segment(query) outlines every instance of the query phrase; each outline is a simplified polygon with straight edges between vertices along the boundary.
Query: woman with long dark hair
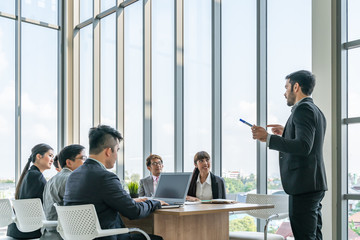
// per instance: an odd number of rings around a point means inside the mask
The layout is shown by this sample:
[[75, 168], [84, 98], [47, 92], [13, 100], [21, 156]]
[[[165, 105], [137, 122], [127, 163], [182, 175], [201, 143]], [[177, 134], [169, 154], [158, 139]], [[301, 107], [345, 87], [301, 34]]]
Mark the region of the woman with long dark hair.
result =
[[[15, 195], [15, 199], [21, 199], [40, 198], [42, 202], [44, 188], [46, 181], [42, 173], [46, 170], [51, 168], [53, 161], [54, 156], [53, 149], [49, 145], [41, 143], [37, 145], [32, 148], [30, 156], [23, 170], [17, 185]], [[18, 230], [14, 222], [8, 226], [7, 232], [7, 236], [19, 239], [27, 239], [38, 238], [42, 236], [40, 230], [32, 232], [24, 233]], [[31, 162], [32, 164], [30, 168]]]
[[187, 201], [211, 200], [212, 199], [226, 199], [226, 196], [224, 180], [220, 177], [215, 175], [210, 172], [211, 166], [210, 156], [206, 151], [201, 151], [196, 153], [194, 157], [194, 164], [195, 166], [190, 184], [188, 192]]

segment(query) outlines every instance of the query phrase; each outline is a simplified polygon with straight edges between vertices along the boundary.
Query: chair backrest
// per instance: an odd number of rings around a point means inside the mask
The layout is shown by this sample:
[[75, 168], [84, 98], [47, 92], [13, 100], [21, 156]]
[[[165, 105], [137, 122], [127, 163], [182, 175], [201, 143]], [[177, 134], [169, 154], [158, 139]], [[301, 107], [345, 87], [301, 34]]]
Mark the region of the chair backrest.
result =
[[95, 208], [93, 204], [85, 204], [87, 205], [63, 206], [55, 206], [58, 216], [58, 226], [57, 230], [64, 239], [69, 240], [87, 240], [96, 238], [98, 235], [98, 230], [101, 230], [100, 224], [97, 216]]
[[42, 228], [43, 224], [43, 220], [45, 220], [45, 216], [43, 210], [41, 201], [38, 197], [33, 199], [25, 199], [13, 200], [13, 205], [16, 217], [15, 218], [15, 222], [18, 229], [23, 232], [31, 232], [39, 229]]
[[255, 194], [248, 194], [246, 200], [247, 203], [260, 204], [273, 204], [274, 208], [265, 209], [253, 210], [248, 211], [247, 213], [252, 216], [257, 218], [266, 219], [271, 216], [275, 214], [288, 213], [288, 195], [275, 195]]
[[0, 227], [4, 227], [7, 226], [13, 222], [13, 212], [10, 200], [8, 199], [0, 199]]

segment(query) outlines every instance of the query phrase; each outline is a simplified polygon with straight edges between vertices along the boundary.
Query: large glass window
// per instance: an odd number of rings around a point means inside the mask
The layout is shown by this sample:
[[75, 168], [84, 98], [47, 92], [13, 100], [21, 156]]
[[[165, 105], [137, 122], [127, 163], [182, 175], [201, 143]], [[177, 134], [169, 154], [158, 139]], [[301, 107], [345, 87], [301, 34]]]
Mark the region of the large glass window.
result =
[[[225, 178], [228, 197], [233, 198], [240, 194], [256, 190], [256, 142], [252, 138], [251, 129], [238, 121], [242, 118], [252, 123], [256, 123], [256, 2], [252, 1], [245, 1], [227, 0], [222, 2], [222, 160], [222, 176]], [[239, 27], [236, 29], [233, 28], [234, 25]], [[251, 177], [253, 182], [248, 181]]]
[[201, 151], [207, 151], [211, 156], [211, 100], [212, 96], [211, 89], [211, 1], [203, 0], [194, 1], [186, 0], [184, 2], [184, 155], [184, 171], [192, 171], [194, 167], [193, 159], [196, 152]]
[[[360, 54], [360, 47], [358, 45], [354, 48], [346, 50], [348, 59], [346, 68], [347, 72], [347, 79], [343, 79], [342, 81], [347, 81], [346, 95], [341, 97], [343, 101], [347, 102], [347, 118], [352, 118], [352, 123], [347, 126], [347, 152], [342, 155], [347, 155], [347, 170], [343, 171], [343, 174], [347, 174], [347, 189], [343, 189], [343, 193], [351, 194], [352, 196], [347, 203], [347, 214], [343, 208], [342, 216], [347, 215], [347, 239], [352, 240], [359, 238], [360, 232], [360, 224], [359, 217], [360, 205], [358, 200], [358, 196], [353, 197], [360, 194], [360, 166], [359, 162], [360, 156], [358, 149], [358, 136], [360, 133], [360, 110], [358, 104], [360, 100], [360, 89], [359, 76], [360, 72], [359, 68]], [[360, 41], [360, 31], [359, 27], [360, 17], [358, 13], [360, 9], [360, 1], [347, 0], [347, 22], [341, 24], [346, 26], [347, 31], [348, 41]]]
[[0, 18], [0, 77], [1, 81], [0, 96], [0, 141], [3, 155], [0, 159], [0, 165], [2, 166], [0, 169], [0, 199], [13, 197], [15, 192], [15, 159], [14, 155], [15, 151], [15, 53], [15, 21], [4, 18]]
[[0, 2], [0, 12], [8, 13], [10, 14], [14, 14], [15, 12], [15, 1], [13, 0], [3, 0], [1, 1]]
[[89, 145], [88, 134], [89, 130], [93, 125], [93, 66], [92, 62], [93, 56], [93, 50], [92, 46], [93, 42], [92, 32], [93, 32], [91, 25], [80, 30], [80, 89], [79, 93], [80, 97], [80, 144], [86, 147], [87, 153], [89, 150]]
[[116, 2], [116, 0], [101, 0], [101, 11], [104, 11], [114, 6], [115, 6]]
[[359, 231], [360, 223], [359, 219], [360, 213], [360, 201], [354, 200], [349, 200], [348, 203], [348, 216], [347, 214], [348, 220], [348, 240], [355, 240], [359, 238]]
[[348, 15], [348, 41], [351, 41], [360, 39], [360, 30], [359, 25], [360, 17], [359, 19], [360, 5], [360, 1], [356, 0], [348, 0], [348, 7], [347, 11]]
[[174, 2], [166, 0], [156, 0], [152, 2], [152, 152], [161, 156], [164, 162], [164, 171], [174, 171], [174, 49]]
[[[360, 109], [359, 105], [360, 99], [360, 80], [359, 82], [360, 71], [359, 65], [360, 59], [360, 48], [356, 48], [348, 51], [348, 116], [349, 118], [354, 117], [360, 117]], [[359, 20], [360, 22], [360, 17]]]
[[[256, 142], [252, 138], [251, 129], [238, 121], [242, 118], [252, 123], [256, 123], [256, 1], [223, 0], [222, 3], [222, 108], [222, 177], [224, 178], [226, 186], [227, 198], [245, 202], [247, 192], [256, 193]], [[229, 224], [230, 232], [243, 231], [256, 231], [256, 220], [245, 214], [231, 214]]]
[[82, 22], [90, 18], [92, 18], [93, 14], [93, 0], [79, 0], [80, 2], [80, 22]]
[[116, 39], [115, 32], [116, 34], [115, 27], [116, 14], [112, 14], [106, 17], [101, 20], [101, 85], [101, 123], [111, 126], [115, 128], [116, 126], [116, 57], [116, 47], [115, 43]]
[[360, 153], [358, 150], [358, 137], [360, 133], [360, 124], [352, 124], [348, 126], [348, 180], [348, 191], [349, 193], [353, 193], [360, 194], [360, 165], [359, 161], [360, 157]]
[[[53, 147], [55, 154], [57, 151], [57, 101], [58, 97], [57, 93], [58, 65], [58, 58], [57, 54], [58, 48], [58, 32], [55, 30], [37, 26], [30, 24], [22, 23], [22, 48], [21, 69], [22, 83], [21, 96], [21, 112], [22, 116], [21, 127], [21, 150], [22, 154], [21, 159], [22, 166], [25, 165], [31, 152], [31, 148], [39, 143], [46, 143]], [[44, 172], [45, 177], [49, 177], [57, 173], [54, 169]]]
[[[287, 106], [284, 96], [285, 90], [285, 76], [295, 71], [304, 69], [311, 71], [311, 57], [312, 51], [311, 44], [312, 40], [311, 29], [311, 0], [299, 0], [293, 1], [279, 0], [277, 1], [268, 1], [268, 37], [267, 41], [268, 47], [268, 56], [267, 60], [268, 68], [268, 104], [268, 124], [280, 124], [284, 126], [291, 112], [291, 108]], [[268, 194], [277, 191], [282, 190], [282, 185], [280, 180], [278, 156], [278, 151], [268, 150]], [[271, 129], [268, 130], [271, 134]]]
[[21, 12], [22, 10], [22, 17], [28, 18], [48, 23], [57, 25], [58, 23], [58, 0], [22, 0], [21, 3], [22, 3], [21, 8], [22, 6]]
[[[101, 20], [101, 71], [100, 69], [101, 77], [101, 98], [100, 102], [101, 106], [101, 123], [111, 126], [116, 129], [116, 47], [115, 43], [116, 39], [115, 23], [116, 17], [115, 13], [106, 17]], [[115, 165], [111, 171], [116, 172], [116, 167]]]
[[145, 165], [145, 161], [143, 158], [143, 63], [143, 38], [142, 9], [143, 1], [141, 0], [125, 8], [125, 98], [124, 102], [125, 114], [124, 146], [125, 158], [125, 178], [138, 181], [143, 175], [143, 166]]

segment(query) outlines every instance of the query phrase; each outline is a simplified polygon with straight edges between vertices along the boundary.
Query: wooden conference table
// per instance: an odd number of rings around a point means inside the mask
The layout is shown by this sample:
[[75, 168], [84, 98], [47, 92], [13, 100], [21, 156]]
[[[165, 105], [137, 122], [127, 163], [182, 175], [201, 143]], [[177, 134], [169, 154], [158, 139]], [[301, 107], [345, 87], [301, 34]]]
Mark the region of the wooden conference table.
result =
[[135, 220], [129, 220], [122, 216], [122, 218], [127, 228], [138, 227], [150, 234], [162, 236], [164, 240], [188, 240], [195, 239], [199, 240], [203, 239], [210, 240], [229, 240], [229, 212], [238, 211], [244, 211], [256, 209], [261, 209], [272, 208], [275, 206], [271, 204], [261, 204], [234, 203], [230, 204], [206, 204], [186, 205], [180, 208], [162, 209], [157, 210], [146, 218]]

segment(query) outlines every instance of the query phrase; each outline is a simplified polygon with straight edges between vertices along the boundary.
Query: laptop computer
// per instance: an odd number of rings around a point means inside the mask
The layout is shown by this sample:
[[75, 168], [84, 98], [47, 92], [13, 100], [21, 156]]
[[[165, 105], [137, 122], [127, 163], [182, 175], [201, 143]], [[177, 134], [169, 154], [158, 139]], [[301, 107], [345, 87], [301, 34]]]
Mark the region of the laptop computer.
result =
[[152, 199], [158, 199], [164, 201], [170, 205], [168, 206], [162, 206], [162, 208], [173, 208], [183, 206], [186, 198], [189, 186], [192, 173], [161, 173], [155, 193]]

